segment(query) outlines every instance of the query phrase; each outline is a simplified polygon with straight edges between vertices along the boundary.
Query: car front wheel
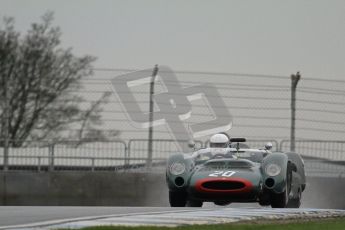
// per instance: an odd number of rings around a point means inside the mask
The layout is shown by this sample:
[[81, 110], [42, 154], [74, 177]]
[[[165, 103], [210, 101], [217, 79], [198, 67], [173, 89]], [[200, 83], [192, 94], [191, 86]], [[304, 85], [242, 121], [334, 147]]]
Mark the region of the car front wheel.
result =
[[271, 207], [274, 208], [287, 208], [288, 206], [289, 198], [289, 194], [291, 190], [292, 175], [292, 171], [290, 165], [288, 165], [287, 170], [286, 181], [285, 185], [285, 189], [283, 193], [276, 193], [272, 192], [271, 197]]
[[169, 198], [170, 206], [173, 207], [185, 207], [187, 203], [187, 197], [186, 192], [182, 191], [169, 191]]
[[188, 200], [187, 203], [187, 207], [202, 207], [203, 203], [202, 201], [194, 200]]

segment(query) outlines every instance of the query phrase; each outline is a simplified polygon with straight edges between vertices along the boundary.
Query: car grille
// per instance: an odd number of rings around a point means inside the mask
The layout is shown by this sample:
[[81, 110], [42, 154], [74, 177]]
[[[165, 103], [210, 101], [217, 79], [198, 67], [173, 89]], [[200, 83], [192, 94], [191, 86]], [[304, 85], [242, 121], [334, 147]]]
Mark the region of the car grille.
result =
[[208, 182], [204, 182], [202, 185], [203, 188], [213, 190], [232, 190], [241, 189], [245, 187], [245, 184], [241, 182], [237, 181], [206, 181]]

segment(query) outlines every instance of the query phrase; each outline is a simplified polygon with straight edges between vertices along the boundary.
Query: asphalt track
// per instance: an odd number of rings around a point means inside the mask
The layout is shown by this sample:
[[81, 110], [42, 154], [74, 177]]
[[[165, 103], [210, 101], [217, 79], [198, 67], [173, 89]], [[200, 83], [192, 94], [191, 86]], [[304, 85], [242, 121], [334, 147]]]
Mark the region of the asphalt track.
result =
[[185, 208], [153, 207], [11, 207], [5, 206], [0, 208], [0, 229], [45, 230], [64, 228], [76, 229], [90, 226], [113, 225], [118, 225], [135, 226], [139, 225], [160, 226], [174, 226], [192, 224], [212, 224], [229, 223], [239, 221], [246, 221], [262, 219], [273, 220], [322, 218], [339, 217], [345, 217], [345, 210], [317, 209], [287, 209], [253, 208], [248, 207], [238, 208], [225, 207]]
[[116, 215], [125, 214], [137, 213], [152, 212], [159, 212], [175, 210], [177, 211], [181, 209], [177, 208], [161, 207], [69, 207], [59, 206], [55, 207], [41, 206], [0, 206], [0, 229], [3, 229], [4, 226], [17, 225], [30, 224], [40, 222], [52, 221], [57, 220], [79, 218], [83, 217], [96, 216]]

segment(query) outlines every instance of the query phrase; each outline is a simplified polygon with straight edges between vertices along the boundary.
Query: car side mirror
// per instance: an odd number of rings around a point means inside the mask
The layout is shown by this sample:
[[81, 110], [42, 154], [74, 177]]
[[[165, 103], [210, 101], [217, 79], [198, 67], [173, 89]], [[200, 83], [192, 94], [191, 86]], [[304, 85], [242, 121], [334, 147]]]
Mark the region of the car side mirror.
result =
[[265, 150], [271, 150], [273, 146], [274, 145], [270, 142], [269, 142], [265, 144]]

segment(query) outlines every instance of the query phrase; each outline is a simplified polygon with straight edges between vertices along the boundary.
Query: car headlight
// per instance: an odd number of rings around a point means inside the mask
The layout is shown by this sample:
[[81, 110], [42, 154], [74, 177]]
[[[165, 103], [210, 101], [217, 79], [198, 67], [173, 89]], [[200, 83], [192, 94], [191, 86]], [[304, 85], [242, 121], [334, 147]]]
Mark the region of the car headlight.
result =
[[174, 163], [170, 166], [170, 173], [174, 175], [179, 175], [185, 172], [186, 169], [185, 164], [176, 162]]
[[266, 174], [273, 177], [274, 176], [275, 176], [279, 175], [281, 171], [281, 167], [279, 165], [275, 164], [268, 164], [265, 169]]

